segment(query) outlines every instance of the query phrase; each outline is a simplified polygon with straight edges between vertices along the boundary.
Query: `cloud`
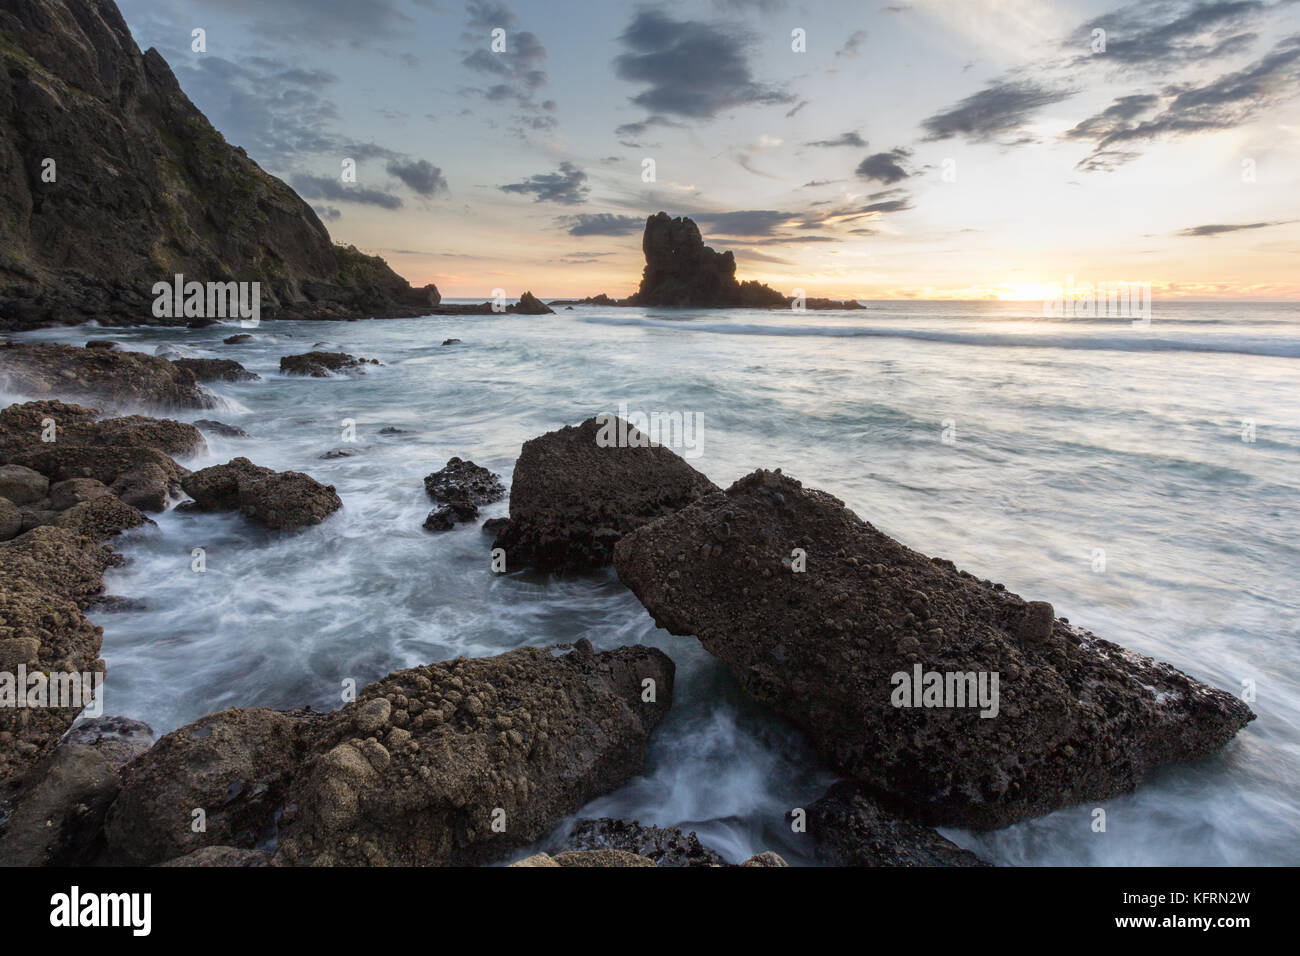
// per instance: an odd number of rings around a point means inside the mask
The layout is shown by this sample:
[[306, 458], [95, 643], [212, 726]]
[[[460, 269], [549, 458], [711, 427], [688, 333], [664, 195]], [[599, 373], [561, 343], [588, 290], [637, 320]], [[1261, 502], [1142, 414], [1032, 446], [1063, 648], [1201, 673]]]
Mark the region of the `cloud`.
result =
[[644, 227], [645, 222], [644, 218], [604, 213], [582, 214], [560, 217], [558, 221], [567, 226], [569, 235], [578, 236], [600, 235], [617, 236], [625, 235], [641, 231]]
[[830, 148], [845, 146], [860, 148], [866, 148], [869, 144], [855, 131], [848, 131], [833, 139], [808, 142], [804, 145], [815, 147]]
[[325, 205], [313, 205], [312, 208], [322, 220], [329, 221], [338, 221], [342, 215], [341, 211], [336, 207]]
[[[1300, 95], [1300, 34], [1281, 41], [1269, 53], [1240, 70], [1224, 74], [1200, 85], [1189, 83], [1168, 86], [1158, 94], [1160, 106], [1155, 107], [1155, 99], [1136, 97], [1119, 98], [1106, 110], [1077, 124], [1067, 135], [1076, 139], [1092, 139], [1095, 150], [1077, 165], [1086, 170], [1108, 169], [1137, 155], [1136, 144], [1197, 133], [1226, 130], [1246, 124], [1264, 110]], [[1136, 119], [1156, 107], [1160, 110], [1145, 120]]]
[[591, 189], [585, 184], [588, 178], [586, 174], [568, 161], [561, 163], [558, 172], [531, 176], [523, 182], [504, 185], [498, 188], [504, 192], [532, 194], [537, 202], [546, 201], [572, 205], [584, 203]]
[[863, 179], [879, 181], [887, 185], [909, 178], [911, 174], [900, 164], [912, 155], [909, 149], [900, 147], [890, 151], [874, 154], [865, 158], [856, 169], [856, 175]]
[[291, 185], [303, 198], [353, 202], [390, 209], [399, 209], [403, 205], [401, 197], [378, 190], [364, 188], [350, 184], [345, 184], [336, 178], [303, 174], [293, 176]]
[[931, 116], [922, 123], [928, 141], [941, 140], [961, 135], [974, 142], [1001, 140], [1010, 136], [1015, 142], [1025, 142], [1028, 138], [1023, 126], [1042, 108], [1062, 101], [1074, 95], [1074, 91], [1048, 88], [1028, 80], [1006, 80], [996, 82], [962, 100], [954, 107]]
[[652, 113], [707, 119], [733, 107], [794, 102], [790, 94], [756, 82], [747, 59], [747, 38], [698, 21], [676, 21], [656, 9], [640, 9], [619, 39], [631, 52], [619, 55], [614, 62], [618, 77], [636, 83], [647, 84], [649, 88], [630, 99]]
[[[1105, 30], [1105, 52], [1096, 54], [1099, 63], [1160, 72], [1240, 52], [1257, 39], [1257, 34], [1246, 29], [1272, 8], [1260, 0], [1214, 0], [1207, 2], [1139, 2], [1099, 16], [1080, 26], [1067, 42], [1067, 49], [1078, 49], [1091, 45], [1093, 30]], [[1092, 59], [1092, 54], [1084, 54], [1084, 59]]]
[[1280, 220], [1276, 221], [1260, 222], [1245, 224], [1215, 224], [1203, 225], [1180, 230], [1176, 235], [1188, 237], [1200, 237], [1213, 236], [1240, 231], [1257, 229], [1293, 223], [1298, 220]]
[[743, 210], [723, 213], [698, 213], [690, 217], [698, 222], [708, 224], [713, 234], [731, 236], [765, 236], [772, 235], [778, 227], [798, 218], [796, 214], [772, 210]]
[[395, 176], [420, 195], [428, 197], [448, 190], [447, 181], [440, 168], [424, 160], [409, 162], [393, 160], [386, 165], [387, 172]]
[[862, 44], [868, 37], [867, 31], [857, 30], [852, 33], [841, 48], [834, 54], [838, 57], [855, 58], [859, 56], [861, 51], [860, 48]]

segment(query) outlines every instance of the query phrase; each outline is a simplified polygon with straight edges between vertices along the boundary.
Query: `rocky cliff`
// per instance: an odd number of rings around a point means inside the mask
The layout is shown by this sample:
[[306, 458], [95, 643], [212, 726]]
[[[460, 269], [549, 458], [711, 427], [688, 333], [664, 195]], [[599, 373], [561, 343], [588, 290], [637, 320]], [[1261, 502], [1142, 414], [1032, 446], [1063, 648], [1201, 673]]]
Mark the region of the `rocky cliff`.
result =
[[673, 218], [661, 211], [647, 220], [642, 242], [646, 263], [639, 290], [627, 300], [630, 305], [653, 306], [724, 308], [733, 307], [778, 307], [788, 304], [788, 298], [758, 281], [737, 282], [735, 256], [730, 252], [720, 253], [705, 245], [697, 225], [687, 217]]
[[262, 317], [306, 318], [357, 315], [419, 315], [440, 300], [435, 286], [414, 289], [380, 259], [334, 243], [313, 210], [286, 185], [225, 141], [181, 90], [170, 68], [155, 49], [141, 53], [112, 0], [0, 0], [0, 289], [0, 329], [12, 330], [95, 319], [105, 323], [186, 322], [186, 318], [155, 320], [152, 315], [153, 285], [182, 273], [188, 282], [260, 281]]

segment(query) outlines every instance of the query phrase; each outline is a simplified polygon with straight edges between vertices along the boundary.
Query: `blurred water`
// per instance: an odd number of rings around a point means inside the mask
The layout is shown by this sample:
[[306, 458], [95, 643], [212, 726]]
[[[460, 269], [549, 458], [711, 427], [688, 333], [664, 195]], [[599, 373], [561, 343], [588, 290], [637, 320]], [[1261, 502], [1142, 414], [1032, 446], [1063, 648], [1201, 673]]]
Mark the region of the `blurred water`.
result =
[[[704, 452], [691, 463], [724, 486], [756, 467], [780, 468], [831, 493], [902, 542], [1054, 604], [1059, 615], [1228, 690], [1254, 679], [1258, 718], [1216, 759], [1167, 770], [1133, 794], [1106, 801], [1107, 833], [1092, 833], [1091, 807], [1078, 807], [987, 835], [944, 832], [999, 864], [1300, 864], [1300, 615], [1296, 595], [1300, 466], [1300, 312], [1295, 305], [1158, 303], [1149, 329], [1123, 320], [1041, 320], [1038, 305], [1010, 303], [874, 303], [865, 313], [639, 311], [582, 307], [553, 316], [465, 316], [350, 323], [264, 323], [248, 345], [221, 345], [235, 329], [55, 329], [20, 337], [77, 342], [101, 336], [150, 353], [165, 343], [240, 361], [264, 380], [215, 386], [226, 407], [183, 417], [214, 417], [250, 431], [253, 441], [211, 439], [211, 452], [190, 468], [245, 455], [262, 465], [305, 471], [337, 487], [345, 509], [321, 526], [288, 535], [261, 531], [235, 516], [168, 513], [121, 544], [132, 563], [108, 577], [109, 592], [146, 600], [144, 610], [91, 614], [105, 629], [107, 711], [147, 720], [160, 734], [224, 706], [337, 706], [341, 680], [370, 681], [402, 666], [586, 637], [601, 649], [642, 641], [665, 649], [679, 665], [675, 707], [653, 741], [646, 775], [582, 811], [689, 827], [732, 861], [771, 848], [795, 862], [809, 862], [807, 845], [784, 824], [784, 813], [815, 800], [832, 778], [784, 723], [745, 701], [725, 671], [690, 639], [667, 636], [611, 573], [562, 580], [533, 574], [492, 575], [486, 538], [474, 525], [432, 536], [419, 527], [429, 507], [420, 479], [458, 454], [508, 476], [523, 440], [616, 407], [703, 414]], [[357, 378], [304, 379], [280, 376], [277, 359], [320, 343], [386, 363]], [[207, 573], [189, 570], [194, 547], [206, 548]], [[342, 442], [345, 419], [356, 421], [357, 443]], [[1254, 422], [1255, 442], [1243, 442], [1243, 422]], [[1105, 550], [1105, 571], [1094, 571], [1095, 549]], [[354, 456], [321, 460], [336, 447]]]

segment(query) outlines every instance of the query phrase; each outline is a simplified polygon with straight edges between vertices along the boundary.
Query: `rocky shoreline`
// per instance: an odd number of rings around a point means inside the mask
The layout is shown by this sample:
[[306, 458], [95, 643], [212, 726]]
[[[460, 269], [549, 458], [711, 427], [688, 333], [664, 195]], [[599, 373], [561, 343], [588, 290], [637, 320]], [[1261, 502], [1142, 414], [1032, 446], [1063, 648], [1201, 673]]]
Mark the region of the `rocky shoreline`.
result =
[[[721, 659], [748, 696], [798, 725], [842, 782], [783, 821], [825, 864], [855, 866], [981, 866], [930, 827], [994, 828], [1132, 790], [1156, 767], [1217, 752], [1255, 716], [1239, 699], [1055, 617], [1053, 610], [890, 539], [828, 496], [777, 472], [757, 471], [722, 490], [680, 458], [611, 416], [559, 429], [524, 443], [509, 491], [509, 519], [493, 524], [490, 548], [508, 573], [530, 568], [578, 577], [611, 564], [660, 625]], [[394, 671], [333, 713], [236, 708], [211, 715], [161, 737], [123, 716], [77, 720], [81, 707], [0, 708], [0, 862], [27, 865], [478, 865], [503, 862], [548, 842], [519, 866], [725, 866], [690, 833], [622, 820], [574, 820], [584, 805], [643, 773], [647, 743], [672, 706], [674, 664], [664, 652], [636, 645], [598, 653], [582, 641]], [[207, 449], [200, 428], [123, 410], [210, 407], [192, 364], [113, 349], [11, 344], [0, 351], [4, 387], [34, 397], [0, 412], [0, 672], [104, 674], [100, 629], [91, 621], [105, 570], [122, 560], [114, 541], [167, 507], [232, 512], [282, 533], [328, 520], [346, 501], [304, 473], [271, 471], [243, 458], [191, 472], [177, 461]], [[508, 494], [499, 477], [467, 460], [454, 459], [425, 478], [432, 530], [478, 519], [478, 507]], [[897, 679], [914, 671], [998, 676], [1001, 691], [988, 706], [899, 705]], [[607, 424], [629, 437], [622, 445], [597, 440]], [[769, 852], [743, 865], [785, 865]]]

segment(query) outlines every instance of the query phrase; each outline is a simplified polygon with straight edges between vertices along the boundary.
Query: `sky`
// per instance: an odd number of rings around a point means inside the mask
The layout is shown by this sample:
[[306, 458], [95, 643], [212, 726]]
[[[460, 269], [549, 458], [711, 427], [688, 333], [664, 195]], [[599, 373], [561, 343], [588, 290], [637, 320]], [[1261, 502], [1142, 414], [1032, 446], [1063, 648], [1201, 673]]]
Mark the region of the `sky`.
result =
[[[445, 297], [487, 298], [530, 290], [544, 297], [632, 293], [644, 266], [639, 240], [647, 216], [659, 211], [695, 218], [710, 245], [736, 253], [739, 278], [764, 281], [787, 294], [875, 299], [1042, 299], [1067, 282], [1151, 282], [1153, 297], [1300, 299], [1300, 2], [1293, 0], [1115, 2], [1111, 0], [900, 0], [896, 3], [777, 0], [467, 0], [117, 0], [140, 48], [157, 47], [190, 97], [226, 138], [312, 203], [335, 239], [381, 256], [414, 284], [435, 283]], [[355, 182], [343, 180], [347, 160], [355, 163]]]

